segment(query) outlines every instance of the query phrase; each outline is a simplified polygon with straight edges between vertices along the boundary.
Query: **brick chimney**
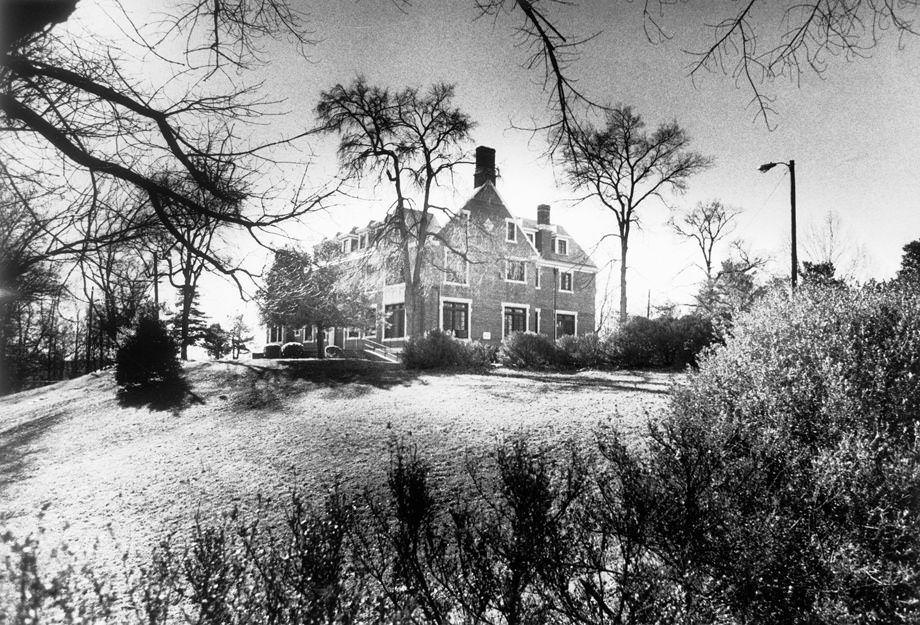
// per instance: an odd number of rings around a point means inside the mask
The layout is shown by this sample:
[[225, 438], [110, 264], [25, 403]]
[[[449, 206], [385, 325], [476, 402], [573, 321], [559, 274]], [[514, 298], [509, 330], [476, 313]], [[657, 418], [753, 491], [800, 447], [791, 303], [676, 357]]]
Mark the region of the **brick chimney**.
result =
[[484, 146], [477, 146], [475, 152], [474, 188], [481, 186], [487, 182], [491, 182], [494, 185], [496, 181], [495, 158], [495, 149]]
[[540, 204], [537, 208], [537, 225], [550, 225], [550, 205], [546, 204]]

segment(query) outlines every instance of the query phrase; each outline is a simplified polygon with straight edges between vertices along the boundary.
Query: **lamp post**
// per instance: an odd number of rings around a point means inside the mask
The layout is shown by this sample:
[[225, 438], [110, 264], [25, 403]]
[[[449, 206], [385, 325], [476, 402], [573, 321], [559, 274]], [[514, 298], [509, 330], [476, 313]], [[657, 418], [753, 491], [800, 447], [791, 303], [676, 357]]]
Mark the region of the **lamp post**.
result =
[[795, 161], [791, 160], [787, 162], [772, 162], [763, 164], [759, 167], [759, 171], [763, 173], [768, 171], [777, 165], [786, 165], [790, 174], [790, 194], [791, 216], [791, 286], [794, 291], [797, 285], [797, 257], [796, 234], [796, 203], [795, 180]]

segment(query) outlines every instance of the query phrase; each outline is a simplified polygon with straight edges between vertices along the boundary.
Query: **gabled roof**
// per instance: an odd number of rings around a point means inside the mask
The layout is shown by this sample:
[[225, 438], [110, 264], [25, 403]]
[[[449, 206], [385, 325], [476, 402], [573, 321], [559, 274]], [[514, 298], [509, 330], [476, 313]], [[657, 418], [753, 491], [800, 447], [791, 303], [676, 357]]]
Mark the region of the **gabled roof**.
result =
[[[538, 251], [542, 259], [550, 261], [575, 265], [581, 268], [597, 270], [597, 266], [593, 262], [590, 257], [570, 234], [560, 225], [553, 224], [555, 232], [552, 233], [553, 238], [562, 238], [567, 240], [567, 248], [568, 254], [564, 255], [555, 253], [555, 243], [551, 246], [549, 251]], [[526, 230], [538, 230], [542, 227], [533, 219], [525, 218], [521, 220], [521, 227]], [[548, 229], [543, 232], [553, 232]]]
[[[547, 251], [541, 251], [534, 248], [535, 253], [542, 259], [551, 262], [558, 263], [589, 271], [596, 271], [597, 267], [592, 261], [590, 257], [578, 243], [562, 226], [552, 224], [553, 238], [565, 238], [568, 242], [568, 255], [555, 254], [555, 244]], [[538, 231], [540, 227], [534, 219], [522, 218], [515, 217], [508, 209], [506, 203], [492, 182], [487, 182], [473, 190], [473, 194], [464, 205], [463, 209], [473, 211], [483, 204], [492, 205], [500, 205], [500, 210], [518, 223], [521, 229]]]

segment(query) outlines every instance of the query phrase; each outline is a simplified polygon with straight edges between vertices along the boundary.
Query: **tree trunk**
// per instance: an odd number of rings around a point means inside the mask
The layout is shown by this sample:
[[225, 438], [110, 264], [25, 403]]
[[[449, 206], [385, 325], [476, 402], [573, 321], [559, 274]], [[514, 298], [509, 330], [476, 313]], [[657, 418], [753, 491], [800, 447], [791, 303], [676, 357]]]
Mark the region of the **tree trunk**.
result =
[[627, 280], [626, 276], [627, 272], [627, 266], [626, 261], [627, 257], [628, 241], [626, 237], [622, 236], [620, 238], [621, 245], [620, 268], [620, 296], [619, 323], [624, 324], [627, 320]]
[[325, 327], [317, 325], [316, 332], [316, 340], [317, 358], [322, 359], [325, 357]]
[[0, 396], [4, 395], [10, 392], [12, 387], [12, 382], [11, 371], [7, 368], [8, 336], [7, 332], [11, 309], [11, 305], [7, 303], [0, 303]]
[[407, 282], [404, 294], [405, 318], [405, 334], [406, 338], [416, 336], [421, 337], [424, 333], [425, 327], [423, 299], [419, 285]]
[[183, 290], [183, 298], [180, 324], [180, 356], [183, 361], [188, 361], [187, 351], [189, 328], [189, 317], [192, 300], [190, 295], [191, 291], [187, 286]]

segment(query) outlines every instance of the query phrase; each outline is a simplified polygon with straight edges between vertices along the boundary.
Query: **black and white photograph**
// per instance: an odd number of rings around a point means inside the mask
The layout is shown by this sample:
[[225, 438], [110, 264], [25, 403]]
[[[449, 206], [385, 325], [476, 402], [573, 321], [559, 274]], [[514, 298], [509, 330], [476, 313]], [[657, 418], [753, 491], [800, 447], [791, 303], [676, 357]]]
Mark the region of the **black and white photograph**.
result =
[[920, 625], [920, 0], [0, 0], [0, 625]]

